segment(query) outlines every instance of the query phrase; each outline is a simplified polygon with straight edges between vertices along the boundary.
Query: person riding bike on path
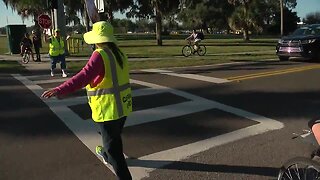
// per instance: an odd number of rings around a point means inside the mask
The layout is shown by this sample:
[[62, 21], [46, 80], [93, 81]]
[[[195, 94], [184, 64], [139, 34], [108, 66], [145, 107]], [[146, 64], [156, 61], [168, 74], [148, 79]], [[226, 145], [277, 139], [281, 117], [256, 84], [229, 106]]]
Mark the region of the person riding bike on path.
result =
[[110, 163], [113, 167], [118, 179], [123, 180], [131, 180], [132, 178], [123, 153], [123, 148], [121, 134], [127, 117], [132, 110], [132, 97], [129, 79], [128, 57], [118, 48], [116, 40], [113, 33], [113, 28], [111, 24], [105, 21], [100, 21], [93, 24], [92, 31], [85, 33], [84, 38], [85, 42], [89, 44], [96, 44], [97, 49], [92, 54], [89, 60], [83, 69], [74, 76], [59, 86], [50, 90], [45, 91], [41, 96], [43, 98], [49, 98], [53, 96], [60, 96], [71, 93], [86, 86], [88, 101], [92, 111], [92, 119], [101, 129], [101, 131], [103, 146], [96, 146], [96, 152], [103, 160], [105, 164]]
[[41, 39], [38, 33], [34, 30], [32, 32], [33, 35], [32, 40], [36, 55], [36, 62], [41, 62], [40, 53], [41, 43]]
[[199, 46], [200, 43], [202, 39], [201, 39], [199, 34], [201, 34], [197, 32], [196, 29], [193, 29], [193, 31], [191, 35], [184, 40], [187, 40], [191, 42], [193, 42], [195, 52], [198, 50]]
[[51, 61], [51, 74], [52, 78], [55, 74], [54, 75], [54, 70], [56, 67], [56, 63], [60, 62], [60, 66], [62, 71], [62, 77], [67, 77], [66, 68], [65, 54], [65, 50], [64, 41], [60, 34], [60, 30], [58, 29], [57, 29], [53, 32], [55, 32], [55, 35], [49, 38], [46, 35], [45, 37], [45, 41], [48, 42], [49, 42], [49, 54]]
[[32, 48], [32, 42], [30, 38], [28, 33], [25, 33], [24, 36], [21, 41], [20, 46], [21, 50], [20, 55], [23, 56], [23, 53], [26, 51], [24, 50], [28, 50], [31, 54], [32, 59], [34, 62], [34, 58]]

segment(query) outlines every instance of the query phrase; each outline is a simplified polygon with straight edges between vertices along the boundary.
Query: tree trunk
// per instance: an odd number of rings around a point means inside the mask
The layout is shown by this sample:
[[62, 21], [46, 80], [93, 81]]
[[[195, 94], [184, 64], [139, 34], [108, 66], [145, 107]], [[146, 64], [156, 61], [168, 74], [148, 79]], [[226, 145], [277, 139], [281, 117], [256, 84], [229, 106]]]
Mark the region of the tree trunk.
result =
[[158, 9], [156, 7], [156, 18], [155, 16], [156, 23], [156, 36], [157, 44], [158, 46], [162, 46], [162, 39], [161, 35], [162, 27], [162, 19], [161, 14], [160, 14]]
[[249, 32], [247, 28], [246, 28], [244, 29], [243, 30], [243, 35], [244, 41], [249, 41], [250, 37], [249, 39]]
[[245, 27], [243, 29], [243, 35], [244, 41], [249, 41], [249, 26], [248, 28], [249, 22], [247, 20], [248, 16], [249, 4], [247, 1], [245, 4], [244, 2], [244, 8], [245, 20], [246, 24], [245, 22]]
[[107, 13], [107, 17], [108, 21], [112, 24], [113, 23], [113, 19], [114, 19], [112, 10], [109, 10]]

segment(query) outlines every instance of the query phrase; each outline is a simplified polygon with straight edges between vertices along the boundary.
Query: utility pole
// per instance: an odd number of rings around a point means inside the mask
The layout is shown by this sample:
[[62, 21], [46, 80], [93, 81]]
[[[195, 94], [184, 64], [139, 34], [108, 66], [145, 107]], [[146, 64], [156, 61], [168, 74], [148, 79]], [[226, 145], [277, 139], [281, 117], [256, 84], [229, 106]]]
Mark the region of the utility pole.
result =
[[66, 34], [65, 15], [63, 3], [63, 0], [56, 0], [57, 2], [57, 8], [54, 8], [53, 11], [54, 17], [53, 15], [54, 23], [54, 27], [55, 29], [59, 29], [62, 37], [64, 38], [65, 50], [66, 55], [70, 54], [69, 53], [67, 47], [67, 43], [65, 37], [66, 39]]
[[283, 35], [283, 23], [284, 25], [283, 20], [283, 15], [284, 17], [283, 12], [283, 0], [280, 0], [280, 12], [281, 20], [280, 24], [281, 38]]

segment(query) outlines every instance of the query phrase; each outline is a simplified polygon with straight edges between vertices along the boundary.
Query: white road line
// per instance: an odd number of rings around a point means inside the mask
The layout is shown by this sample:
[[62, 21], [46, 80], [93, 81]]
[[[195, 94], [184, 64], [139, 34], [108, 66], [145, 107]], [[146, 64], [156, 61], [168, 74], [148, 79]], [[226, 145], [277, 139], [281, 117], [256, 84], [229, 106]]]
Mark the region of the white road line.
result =
[[[261, 62], [231, 62], [227, 63], [215, 64], [202, 65], [188, 66], [187, 68], [194, 68], [209, 67], [221, 67], [231, 65], [248, 65], [260, 63]], [[187, 67], [183, 67], [179, 66], [180, 67], [176, 67], [164, 68], [167, 69], [187, 69], [185, 68]]]
[[208, 82], [213, 83], [219, 84], [224, 83], [230, 82], [229, 80], [225, 79], [212, 77], [199, 75], [193, 74], [184, 74], [174, 73], [173, 71], [157, 69], [146, 69], [141, 71], [147, 72], [151, 72], [158, 73], [171, 76], [186, 78], [196, 80]]
[[[149, 176], [150, 172], [157, 169], [169, 164], [186, 159], [191, 156], [205, 151], [215, 147], [242, 139], [251, 136], [263, 133], [270, 130], [274, 130], [274, 129], [270, 129], [266, 126], [260, 124], [241, 129], [228, 133], [211, 138], [178, 147], [159, 152], [145, 156], [141, 157], [138, 159], [129, 159], [128, 163], [130, 167], [130, 172], [134, 175], [134, 179], [141, 179]], [[279, 126], [274, 128], [279, 130]]]
[[214, 108], [208, 104], [205, 103], [200, 101], [189, 101], [187, 102], [186, 102], [175, 104], [154, 108], [146, 109], [147, 110], [136, 111], [129, 116], [128, 120], [125, 125], [125, 127], [138, 125], [151, 122], [158, 121], [165, 119], [181, 116], [198, 112]]
[[156, 94], [167, 92], [166, 90], [160, 89], [146, 88], [141, 89], [133, 90], [132, 93], [133, 97], [144, 96]]
[[53, 105], [61, 105], [63, 104], [65, 106], [72, 106], [76, 105], [83, 104], [87, 103], [87, 97], [85, 96], [77, 96], [79, 97], [74, 97], [70, 98], [60, 99], [54, 98], [50, 99], [50, 103]]
[[188, 99], [196, 101], [197, 100], [206, 100], [206, 99], [186, 92], [174, 89], [168, 87], [155, 84], [147, 82], [136, 80], [129, 81], [135, 84], [139, 84], [143, 86], [150, 87], [148, 88], [153, 89], [160, 92], [164, 92], [163, 91], [172, 93], [182, 97], [184, 97]]
[[[58, 104], [58, 105], [62, 104], [65, 106], [72, 106], [76, 105], [83, 104], [87, 103], [87, 97], [85, 96], [76, 96], [78, 97], [73, 97], [61, 99], [57, 99], [57, 98], [50, 99], [50, 103], [54, 104]], [[132, 95], [133, 97], [144, 96], [156, 94], [167, 92], [168, 92], [168, 90], [148, 88], [143, 88], [145, 89], [140, 89], [134, 90], [132, 91]], [[0, 88], [1, 90], [1, 86]]]
[[[209, 109], [217, 109], [234, 114], [240, 117], [246, 118], [250, 120], [258, 122], [259, 124], [244, 128], [228, 133], [200, 141], [148, 155], [135, 159], [127, 159], [130, 171], [135, 179], [141, 179], [145, 177], [148, 177], [150, 172], [165, 165], [169, 164], [175, 161], [180, 161], [187, 158], [192, 155], [205, 151], [211, 148], [247, 137], [263, 133], [269, 131], [283, 128], [283, 123], [252, 113], [233, 107], [222, 104], [218, 102], [206, 99], [189, 93], [150, 83], [136, 80], [131, 80], [132, 83], [139, 84], [148, 87], [147, 89], [133, 91], [137, 95], [148, 95], [153, 90], [156, 92], [169, 92], [190, 100], [182, 103], [133, 112], [129, 117], [125, 127], [149, 122], [158, 121], [163, 119], [172, 118]], [[76, 105], [76, 103], [83, 103], [85, 97], [79, 97], [74, 100], [70, 99], [66, 99], [60, 102], [55, 99], [50, 99], [44, 101], [49, 107], [86, 146], [95, 154], [95, 146], [101, 143], [101, 138], [97, 131], [95, 124], [91, 121], [87, 121], [82, 119], [70, 109], [66, 106], [70, 104]], [[43, 91], [41, 87], [28, 79], [20, 75], [13, 75], [16, 79], [20, 80], [23, 84], [31, 90], [39, 97]], [[112, 167], [106, 166], [112, 171]]]
[[55, 83], [59, 83], [60, 82], [61, 83], [66, 81], [67, 79], [68, 81], [68, 78], [64, 78], [62, 79], [56, 79], [42, 80], [34, 80], [33, 82], [36, 84], [40, 84]]
[[23, 76], [26, 78], [30, 80], [37, 79], [38, 78], [42, 78], [40, 79], [45, 78], [51, 78], [49, 69], [48, 72], [48, 74], [42, 75], [37, 75]]

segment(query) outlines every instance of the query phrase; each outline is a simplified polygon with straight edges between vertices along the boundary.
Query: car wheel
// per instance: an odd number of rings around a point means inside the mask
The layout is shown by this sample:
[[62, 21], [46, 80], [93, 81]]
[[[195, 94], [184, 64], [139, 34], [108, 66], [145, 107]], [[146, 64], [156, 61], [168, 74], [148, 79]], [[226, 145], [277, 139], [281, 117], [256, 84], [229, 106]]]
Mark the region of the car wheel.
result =
[[289, 59], [289, 57], [285, 56], [279, 56], [279, 60], [282, 61], [288, 61]]

